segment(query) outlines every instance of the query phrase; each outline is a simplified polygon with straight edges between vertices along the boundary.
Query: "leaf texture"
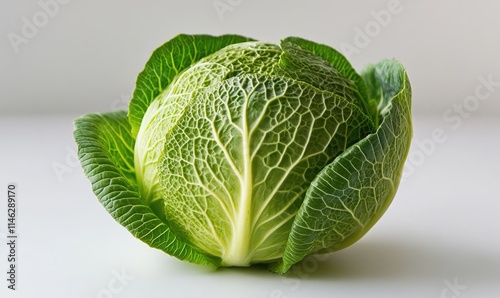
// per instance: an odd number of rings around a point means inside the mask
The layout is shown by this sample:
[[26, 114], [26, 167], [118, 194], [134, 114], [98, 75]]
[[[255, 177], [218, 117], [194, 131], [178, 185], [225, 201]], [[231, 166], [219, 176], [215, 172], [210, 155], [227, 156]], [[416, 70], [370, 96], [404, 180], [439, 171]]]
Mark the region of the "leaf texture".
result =
[[182, 260], [186, 260], [195, 263], [216, 266], [221, 262], [216, 258], [203, 255], [175, 236], [165, 222], [159, 219], [157, 215], [144, 202], [139, 195], [135, 178], [133, 163], [134, 155], [133, 156], [134, 140], [130, 132], [130, 126], [125, 112], [121, 111], [104, 114], [90, 114], [76, 120], [74, 136], [78, 146], [78, 155], [85, 173], [92, 184], [92, 188], [99, 200], [112, 217], [138, 238], [150, 246], [161, 250]]
[[283, 273], [306, 256], [313, 253], [335, 251], [351, 245], [364, 235], [379, 219], [392, 201], [399, 183], [405, 159], [410, 146], [412, 126], [411, 121], [411, 90], [406, 73], [401, 64], [394, 60], [387, 60], [367, 68], [363, 74], [363, 78], [369, 81], [368, 87], [377, 88], [377, 93], [370, 89], [367, 94], [379, 94], [384, 118], [377, 131], [349, 148], [322, 170], [312, 183], [294, 221], [282, 261], [270, 267], [274, 272]]
[[180, 34], [164, 44], [154, 51], [151, 57], [146, 64], [144, 69], [138, 76], [135, 89], [129, 107], [129, 119], [132, 130], [132, 136], [136, 136], [139, 130], [142, 119], [148, 107], [157, 96], [162, 93], [177, 75], [202, 58], [217, 51], [230, 44], [239, 43], [251, 40], [250, 38], [234, 35], [213, 36], [207, 35], [190, 35]]

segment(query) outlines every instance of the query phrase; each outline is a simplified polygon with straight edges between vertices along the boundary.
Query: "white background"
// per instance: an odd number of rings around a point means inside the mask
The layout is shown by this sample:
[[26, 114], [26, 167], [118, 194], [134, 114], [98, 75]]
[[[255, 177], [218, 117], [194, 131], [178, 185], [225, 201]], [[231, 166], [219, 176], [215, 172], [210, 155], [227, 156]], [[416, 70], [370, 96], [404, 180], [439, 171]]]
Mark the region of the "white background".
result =
[[[252, 1], [248, 0], [162, 1], [65, 1], [51, 6], [51, 16], [47, 16], [42, 4], [50, 2], [2, 0], [0, 6], [0, 188], [13, 181], [19, 185], [19, 292], [5, 291], [6, 249], [2, 238], [0, 250], [0, 293], [15, 297], [296, 297], [500, 297], [500, 197], [498, 193], [500, 178], [500, 58], [500, 1], [420, 1], [400, 0], [395, 14], [389, 11], [392, 1]], [[126, 107], [138, 73], [154, 49], [179, 33], [239, 34], [271, 42], [293, 35], [330, 45], [346, 53], [356, 69], [384, 58], [396, 57], [406, 66], [412, 83], [415, 137], [399, 192], [387, 213], [366, 237], [350, 248], [328, 256], [327, 260], [312, 259], [284, 278], [258, 269], [226, 269], [214, 271], [179, 261], [149, 247], [135, 239], [109, 216], [96, 200], [74, 157], [75, 147], [72, 137], [72, 121], [76, 116], [90, 112], [105, 112]], [[0, 199], [0, 234], [5, 235], [5, 196]], [[22, 30], [38, 16], [39, 27], [28, 35]], [[123, 271], [132, 278], [116, 282], [116, 274]], [[11, 41], [14, 35], [25, 39], [19, 45]], [[484, 80], [494, 81], [489, 90], [481, 85]], [[454, 282], [460, 285], [459, 292], [449, 288]], [[376, 16], [387, 16], [382, 23]]]
[[[31, 20], [43, 11], [37, 1], [23, 1], [3, 0], [0, 5], [0, 76], [2, 107], [3, 112], [76, 112], [109, 111], [114, 109], [114, 100], [129, 97], [133, 90], [136, 77], [154, 49], [179, 33], [239, 34], [274, 43], [287, 36], [299, 36], [340, 49], [343, 43], [355, 46], [359, 30], [372, 35], [367, 41], [358, 44], [359, 52], [349, 56], [353, 64], [357, 69], [384, 58], [398, 58], [407, 67], [415, 92], [414, 110], [432, 112], [445, 110], [474, 90], [478, 76], [490, 74], [500, 76], [499, 54], [500, 50], [500, 2], [493, 0], [468, 1], [462, 0], [415, 1], [400, 0], [396, 14], [390, 14], [390, 21], [372, 27], [376, 19], [373, 15], [387, 9], [394, 0], [363, 1], [233, 0], [162, 1], [100, 0], [67, 0], [35, 35], [17, 46], [18, 54], [7, 37], [10, 32], [22, 36], [23, 18]], [[500, 113], [500, 105], [488, 100], [482, 103], [481, 112]], [[213, 3], [240, 3], [228, 10], [217, 13]]]

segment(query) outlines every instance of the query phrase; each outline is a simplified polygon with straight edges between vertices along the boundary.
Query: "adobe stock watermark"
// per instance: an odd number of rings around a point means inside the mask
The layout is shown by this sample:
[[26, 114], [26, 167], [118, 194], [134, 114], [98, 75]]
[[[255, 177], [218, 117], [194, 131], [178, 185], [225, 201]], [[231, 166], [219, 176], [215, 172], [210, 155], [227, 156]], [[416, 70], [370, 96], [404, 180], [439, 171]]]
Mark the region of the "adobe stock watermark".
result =
[[447, 279], [446, 278], [443, 282], [445, 286], [442, 290], [441, 293], [440, 297], [443, 298], [455, 298], [459, 297], [462, 293], [463, 291], [467, 289], [467, 286], [459, 283], [457, 277], [455, 277], [452, 283]]
[[[465, 97], [461, 102], [455, 103], [452, 107], [445, 110], [442, 116], [443, 122], [449, 125], [448, 129], [455, 130], [459, 129], [467, 118], [470, 118], [473, 113], [479, 109], [481, 102], [490, 99], [500, 85], [500, 81], [496, 81], [491, 73], [487, 76], [479, 76], [477, 80], [478, 81], [473, 94]], [[436, 127], [431, 133], [430, 137], [421, 140], [417, 139], [413, 141], [414, 148], [409, 154], [403, 170], [403, 177], [407, 177], [413, 173], [417, 167], [421, 166], [429, 156], [433, 154], [439, 144], [444, 143], [448, 137], [447, 132], [444, 128]]]
[[54, 161], [51, 163], [51, 167], [59, 182], [63, 182], [66, 175], [72, 173], [76, 169], [80, 168], [80, 163], [78, 157], [78, 155], [75, 148], [68, 146], [65, 147], [66, 151], [65, 158], [63, 161]]
[[404, 7], [400, 0], [390, 0], [387, 4], [385, 8], [378, 11], [374, 10], [370, 11], [371, 19], [361, 27], [357, 26], [353, 29], [355, 34], [351, 43], [346, 42], [342, 42], [339, 47], [341, 52], [348, 58], [352, 56], [352, 54], [359, 54], [365, 48], [369, 46], [373, 39], [380, 35], [382, 31], [382, 29], [388, 27], [391, 23], [394, 15], [400, 14], [404, 9]]
[[117, 98], [112, 101], [110, 106], [112, 111], [121, 110], [128, 110], [128, 106], [131, 98], [132, 97], [131, 94], [121, 94], [120, 98]]
[[14, 32], [10, 32], [6, 35], [13, 49], [16, 54], [20, 52], [20, 46], [28, 44], [30, 40], [34, 38], [38, 34], [40, 29], [44, 27], [48, 24], [50, 19], [55, 17], [60, 11], [62, 5], [68, 4], [71, 0], [39, 0], [38, 3], [39, 8], [30, 18], [26, 17], [21, 17], [22, 24], [20, 29], [18, 33]]
[[112, 276], [105, 287], [98, 291], [96, 297], [99, 298], [109, 298], [118, 297], [119, 294], [123, 292], [130, 282], [134, 280], [134, 276], [130, 275], [123, 269], [121, 271], [113, 270], [111, 272]]
[[[65, 177], [69, 174], [73, 173], [77, 169], [81, 168], [76, 148], [67, 145], [65, 148], [65, 152], [64, 159], [57, 161], [53, 161], [50, 165], [54, 174], [57, 178], [59, 182], [63, 182]], [[120, 98], [116, 98], [111, 102], [110, 107], [112, 111], [123, 110], [127, 110], [128, 106], [131, 96], [130, 94], [121, 94]]]
[[288, 271], [287, 276], [282, 276], [282, 282], [287, 285], [287, 290], [279, 289], [273, 289], [268, 297], [272, 298], [287, 298], [286, 294], [290, 294], [299, 290], [302, 284], [302, 281], [309, 279], [313, 273], [317, 271], [319, 267], [319, 263], [325, 261], [330, 258], [331, 254], [316, 254], [318, 255], [313, 255], [306, 258], [299, 263], [291, 267], [289, 273]]
[[243, 1], [244, 0], [214, 0], [212, 3], [215, 11], [222, 22], [225, 18], [225, 16], [224, 16], [227, 12], [231, 12], [235, 10]]

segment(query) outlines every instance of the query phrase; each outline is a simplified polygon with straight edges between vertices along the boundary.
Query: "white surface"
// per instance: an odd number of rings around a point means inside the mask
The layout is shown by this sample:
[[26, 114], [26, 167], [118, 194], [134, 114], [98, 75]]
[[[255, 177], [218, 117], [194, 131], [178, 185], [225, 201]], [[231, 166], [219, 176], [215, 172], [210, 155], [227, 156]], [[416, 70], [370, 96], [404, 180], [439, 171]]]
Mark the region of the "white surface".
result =
[[[136, 78], [153, 50], [179, 33], [203, 33], [217, 35], [228, 33], [240, 34], [266, 41], [277, 42], [288, 35], [298, 36], [329, 45], [347, 53], [343, 45], [348, 44], [358, 49], [349, 58], [357, 69], [385, 58], [397, 57], [407, 67], [415, 93], [420, 99], [414, 103], [414, 111], [430, 111], [443, 110], [474, 88], [478, 77], [491, 74], [500, 81], [499, 52], [500, 0], [418, 0], [350, 0], [336, 1], [314, 0], [192, 0], [188, 1], [76, 0], [5, 0], [0, 2], [0, 110], [10, 112], [75, 112], [80, 113], [115, 110], [119, 106], [123, 106], [122, 97], [128, 99], [133, 89]], [[41, 25], [33, 34], [23, 35], [23, 28], [37, 16]], [[52, 9], [53, 15], [44, 22], [42, 3], [59, 3], [63, 3]], [[500, 112], [500, 105], [485, 101], [483, 112]], [[9, 40], [10, 33], [26, 37], [26, 42], [15, 46]], [[387, 16], [391, 3], [400, 3]], [[215, 5], [225, 5], [226, 9], [216, 10]], [[361, 38], [360, 31], [368, 36]]]
[[[7, 297], [283, 297], [453, 297], [454, 293], [446, 290], [448, 280], [467, 287], [454, 297], [500, 297], [500, 203], [498, 189], [500, 174], [500, 121], [496, 118], [482, 118], [475, 114], [464, 120], [460, 127], [453, 129], [438, 116], [415, 117], [415, 141], [424, 142], [438, 126], [443, 130], [447, 139], [435, 147], [402, 182], [397, 196], [385, 215], [367, 236], [351, 247], [328, 256], [326, 260], [318, 261], [313, 258], [284, 278], [261, 269], [224, 269], [216, 271], [177, 260], [147, 246], [132, 236], [109, 216], [92, 193], [90, 184], [73, 158], [72, 116], [36, 117], [1, 117], [0, 122], [0, 161], [1, 166], [0, 233], [5, 234], [5, 189], [8, 182], [17, 182], [19, 189], [19, 289], [15, 294], [7, 290], [4, 275], [6, 263], [6, 246], [3, 239], [0, 248], [0, 297]], [[122, 271], [133, 278], [117, 283], [114, 275]], [[67, 172], [58, 177], [52, 167], [65, 165]], [[414, 157], [419, 147], [415, 145], [411, 148]], [[105, 291], [113, 288], [115, 293]]]

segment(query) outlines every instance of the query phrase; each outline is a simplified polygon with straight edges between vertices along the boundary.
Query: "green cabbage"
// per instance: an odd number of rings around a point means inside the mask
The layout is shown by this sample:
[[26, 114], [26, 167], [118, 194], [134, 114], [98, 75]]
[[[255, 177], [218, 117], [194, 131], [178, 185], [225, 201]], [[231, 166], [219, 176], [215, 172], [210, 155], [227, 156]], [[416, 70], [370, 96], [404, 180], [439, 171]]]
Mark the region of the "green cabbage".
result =
[[405, 68], [396, 60], [385, 60], [369, 66], [359, 75], [342, 55], [330, 47], [295, 37], [284, 38], [279, 46], [238, 36], [179, 35], [157, 49], [139, 75], [127, 115], [124, 111], [86, 115], [75, 120], [75, 137], [80, 161], [97, 197], [113, 218], [144, 242], [182, 260], [213, 266], [247, 266], [265, 262], [271, 270], [282, 274], [309, 254], [332, 252], [346, 247], [360, 239], [383, 214], [395, 195], [411, 140], [411, 91]]

